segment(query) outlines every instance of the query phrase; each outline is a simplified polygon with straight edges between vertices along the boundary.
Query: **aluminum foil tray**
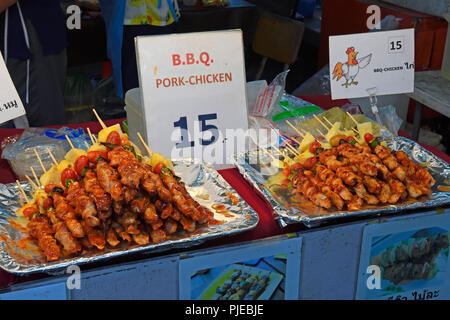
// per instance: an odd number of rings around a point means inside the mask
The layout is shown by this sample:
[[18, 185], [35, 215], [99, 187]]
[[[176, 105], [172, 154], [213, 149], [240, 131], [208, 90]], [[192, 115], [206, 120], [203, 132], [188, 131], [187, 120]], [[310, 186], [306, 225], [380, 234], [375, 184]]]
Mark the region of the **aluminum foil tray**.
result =
[[[176, 174], [181, 177], [191, 195], [201, 204], [209, 208], [215, 215], [215, 219], [225, 221], [221, 224], [203, 227], [194, 233], [186, 234], [178, 234], [161, 243], [140, 246], [136, 245], [124, 245], [124, 247], [111, 249], [106, 248], [101, 252], [90, 252], [84, 253], [80, 256], [48, 263], [44, 256], [35, 243], [28, 235], [24, 226], [26, 222], [25, 217], [19, 217], [14, 213], [22, 206], [19, 202], [19, 192], [16, 184], [0, 184], [0, 268], [12, 273], [27, 274], [38, 272], [45, 272], [54, 274], [62, 273], [67, 266], [74, 264], [84, 264], [92, 262], [104, 261], [111, 258], [136, 253], [150, 253], [159, 252], [175, 248], [187, 248], [201, 243], [209, 239], [226, 236], [253, 229], [258, 224], [259, 218], [257, 214], [228, 184], [213, 167], [206, 164], [199, 164], [192, 161], [183, 160], [174, 162]], [[213, 210], [216, 204], [221, 204], [225, 206], [225, 210]], [[28, 183], [21, 183], [28, 194], [31, 189]]]
[[275, 192], [267, 187], [267, 181], [273, 175], [263, 175], [263, 167], [272, 160], [268, 155], [257, 151], [252, 151], [235, 155], [233, 160], [242, 175], [256, 187], [267, 199], [280, 219], [280, 224], [301, 222], [308, 227], [315, 227], [326, 222], [346, 217], [359, 216], [369, 216], [375, 214], [401, 212], [408, 210], [421, 209], [443, 206], [450, 204], [450, 192], [444, 192], [449, 190], [450, 180], [450, 165], [413, 141], [402, 137], [396, 137], [386, 143], [394, 150], [403, 150], [414, 161], [425, 165], [437, 183], [432, 188], [432, 197], [415, 201], [407, 201], [393, 205], [384, 205], [370, 206], [366, 205], [361, 211], [331, 211], [314, 206], [308, 201], [301, 202], [282, 192]]

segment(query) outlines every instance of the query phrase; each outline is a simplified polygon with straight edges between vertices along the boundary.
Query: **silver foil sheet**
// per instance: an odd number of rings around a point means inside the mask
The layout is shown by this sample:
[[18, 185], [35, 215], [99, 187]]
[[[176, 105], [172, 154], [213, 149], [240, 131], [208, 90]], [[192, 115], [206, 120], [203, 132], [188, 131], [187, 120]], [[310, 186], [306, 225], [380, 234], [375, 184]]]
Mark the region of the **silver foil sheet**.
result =
[[269, 190], [267, 183], [269, 179], [272, 175], [266, 175], [262, 173], [264, 168], [271, 160], [267, 154], [260, 151], [252, 151], [244, 153], [236, 154], [233, 159], [241, 174], [249, 181], [268, 199], [279, 219], [282, 226], [292, 223], [300, 222], [304, 224], [308, 227], [315, 227], [326, 222], [339, 219], [346, 217], [367, 216], [384, 213], [389, 213], [402, 212], [408, 210], [431, 208], [450, 204], [450, 193], [445, 190], [449, 190], [450, 182], [450, 165], [413, 141], [402, 137], [396, 137], [391, 140], [385, 142], [394, 150], [402, 150], [414, 161], [425, 166], [436, 181], [436, 183], [432, 188], [432, 196], [428, 198], [420, 199], [416, 201], [410, 201], [400, 202], [394, 205], [383, 205], [371, 206], [367, 205], [360, 211], [332, 211], [316, 207], [306, 200], [294, 199], [288, 194], [278, 190]]
[[[45, 272], [54, 274], [62, 273], [67, 266], [75, 264], [84, 264], [93, 262], [104, 261], [111, 258], [137, 253], [154, 253], [176, 248], [186, 248], [200, 244], [209, 239], [226, 236], [253, 229], [258, 223], [259, 219], [257, 214], [228, 184], [213, 167], [206, 164], [201, 164], [190, 161], [174, 161], [176, 175], [180, 177], [195, 200], [210, 209], [215, 214], [215, 219], [223, 221], [223, 224], [205, 226], [192, 233], [178, 233], [161, 243], [144, 245], [124, 245], [123, 247], [111, 249], [107, 247], [101, 252], [85, 252], [80, 256], [68, 259], [63, 259], [53, 262], [46, 262], [45, 257], [31, 238], [27, 234], [25, 218], [17, 216], [15, 212], [21, 207], [19, 191], [16, 184], [0, 184], [0, 267], [9, 272], [21, 274], [27, 274], [37, 272]], [[22, 185], [31, 199], [31, 186], [23, 181]], [[214, 208], [221, 204], [227, 209], [217, 212]]]

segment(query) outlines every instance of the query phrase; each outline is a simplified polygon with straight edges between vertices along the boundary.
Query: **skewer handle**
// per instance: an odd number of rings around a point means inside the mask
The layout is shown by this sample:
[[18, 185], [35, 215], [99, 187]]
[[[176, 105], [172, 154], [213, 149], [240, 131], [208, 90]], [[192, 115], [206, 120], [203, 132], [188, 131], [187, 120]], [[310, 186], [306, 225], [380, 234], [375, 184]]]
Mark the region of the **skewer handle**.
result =
[[92, 109], [96, 117], [103, 129], [105, 129], [107, 127], [100, 117], [99, 116], [95, 109]]

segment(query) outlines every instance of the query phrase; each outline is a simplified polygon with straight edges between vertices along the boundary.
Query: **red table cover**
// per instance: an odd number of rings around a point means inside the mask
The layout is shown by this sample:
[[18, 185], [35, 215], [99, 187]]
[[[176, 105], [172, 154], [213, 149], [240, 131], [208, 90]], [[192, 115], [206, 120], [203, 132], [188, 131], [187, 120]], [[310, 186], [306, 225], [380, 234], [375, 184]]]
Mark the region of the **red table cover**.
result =
[[[258, 225], [252, 230], [233, 236], [209, 241], [201, 247], [208, 247], [246, 241], [254, 240], [279, 235], [285, 233], [299, 231], [306, 228], [301, 224], [292, 224], [285, 228], [281, 228], [279, 224], [274, 218], [274, 214], [273, 210], [266, 199], [248, 182], [244, 179], [237, 169], [227, 169], [218, 171], [222, 176], [249, 205], [258, 213], [260, 221]], [[349, 102], [348, 100], [331, 100], [330, 96], [301, 96], [301, 98], [325, 109], [329, 109], [336, 106], [342, 106]], [[0, 269], [0, 287], [8, 286], [18, 282], [26, 281], [42, 277], [44, 275], [35, 275], [23, 277], [13, 275]], [[15, 176], [6, 160], [0, 159], [0, 183], [10, 183], [16, 180]], [[72, 128], [82, 128], [86, 131], [88, 126], [93, 133], [96, 133], [102, 129], [98, 122], [87, 122], [79, 124], [69, 124], [64, 126]], [[16, 135], [20, 135], [24, 129], [0, 129], [0, 144], [5, 138]], [[441, 151], [431, 146], [425, 145], [421, 145], [425, 148], [447, 162], [450, 162], [450, 157]], [[105, 124], [109, 126], [123, 121], [124, 119], [105, 120]], [[403, 136], [408, 137], [404, 132], [398, 133]], [[52, 126], [55, 128], [62, 126]]]

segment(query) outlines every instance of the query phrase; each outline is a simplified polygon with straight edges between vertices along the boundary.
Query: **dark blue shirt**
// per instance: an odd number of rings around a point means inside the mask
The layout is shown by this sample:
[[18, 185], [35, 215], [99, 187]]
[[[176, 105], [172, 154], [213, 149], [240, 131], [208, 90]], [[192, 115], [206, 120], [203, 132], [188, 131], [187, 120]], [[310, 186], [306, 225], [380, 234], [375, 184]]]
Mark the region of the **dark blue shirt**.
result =
[[[25, 20], [29, 20], [36, 30], [39, 39], [42, 46], [44, 55], [57, 54], [67, 47], [66, 20], [61, 8], [59, 0], [19, 0], [20, 6]], [[18, 10], [17, 3], [9, 8], [8, 41], [8, 56], [18, 59], [26, 59], [31, 58], [31, 54], [26, 45], [24, 33]]]

